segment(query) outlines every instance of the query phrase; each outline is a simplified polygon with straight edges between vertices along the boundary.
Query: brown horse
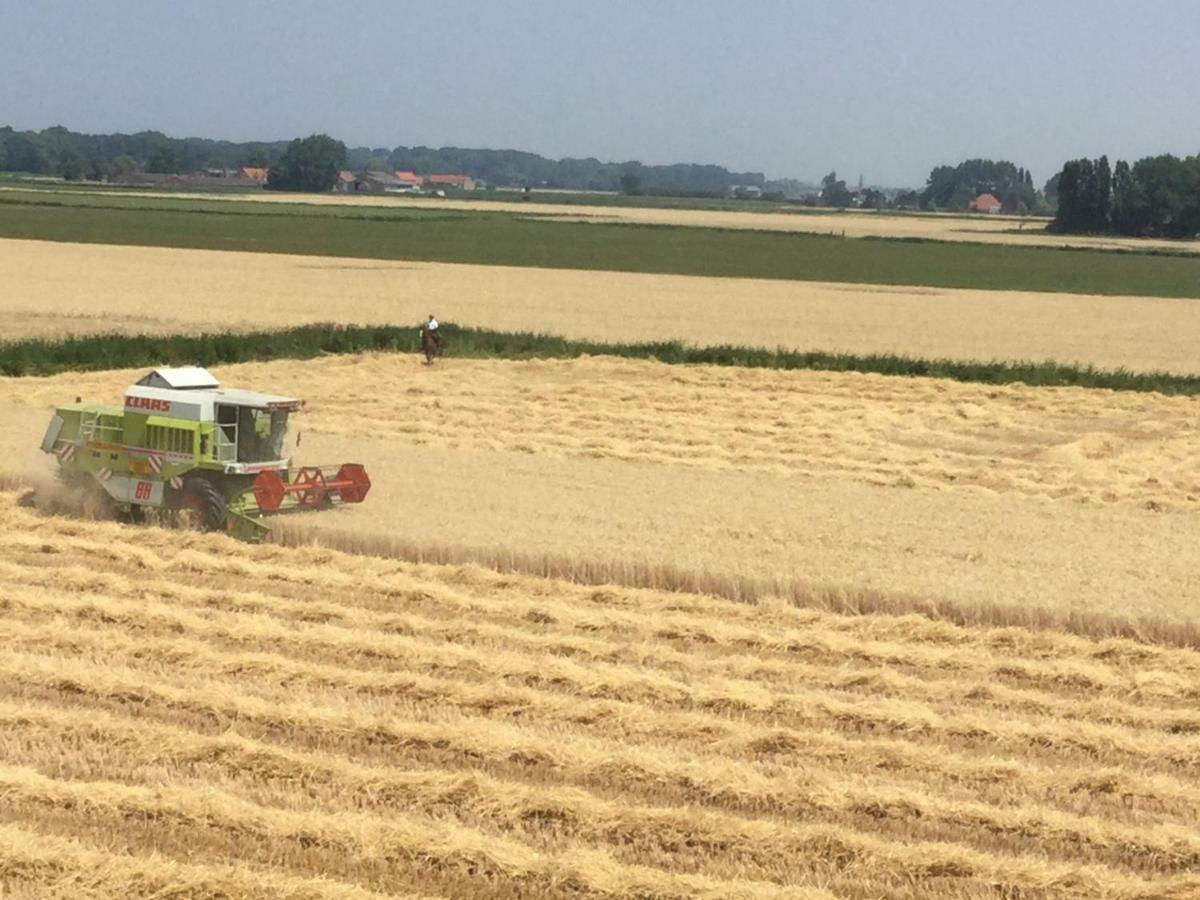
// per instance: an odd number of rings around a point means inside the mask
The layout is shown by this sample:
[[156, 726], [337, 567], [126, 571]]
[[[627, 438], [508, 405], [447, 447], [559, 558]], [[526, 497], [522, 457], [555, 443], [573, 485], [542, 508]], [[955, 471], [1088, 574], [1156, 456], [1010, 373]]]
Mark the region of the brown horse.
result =
[[437, 330], [431, 330], [423, 327], [420, 332], [421, 350], [425, 354], [426, 364], [431, 364], [435, 358], [440, 357], [444, 352], [446, 348], [446, 343]]

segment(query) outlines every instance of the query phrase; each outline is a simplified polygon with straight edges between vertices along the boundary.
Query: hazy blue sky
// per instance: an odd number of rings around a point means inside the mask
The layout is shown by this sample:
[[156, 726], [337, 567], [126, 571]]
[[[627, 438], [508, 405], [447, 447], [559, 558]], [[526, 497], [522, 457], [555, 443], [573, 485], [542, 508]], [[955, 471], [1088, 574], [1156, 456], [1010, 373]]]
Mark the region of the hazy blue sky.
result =
[[1031, 167], [1040, 185], [1067, 158], [1087, 154], [1131, 158], [1158, 152], [1200, 153], [1200, 3], [1195, 0], [1047, 0], [953, 0], [784, 2], [780, 0], [647, 0], [487, 2], [277, 1], [0, 0], [0, 122], [24, 129], [61, 125], [88, 132], [162, 130], [172, 135], [274, 140], [325, 131], [354, 146], [449, 145], [524, 149], [552, 156], [595, 156], [607, 160], [715, 162], [733, 168], [814, 179], [834, 168], [849, 182], [920, 185], [933, 165], [981, 155]]

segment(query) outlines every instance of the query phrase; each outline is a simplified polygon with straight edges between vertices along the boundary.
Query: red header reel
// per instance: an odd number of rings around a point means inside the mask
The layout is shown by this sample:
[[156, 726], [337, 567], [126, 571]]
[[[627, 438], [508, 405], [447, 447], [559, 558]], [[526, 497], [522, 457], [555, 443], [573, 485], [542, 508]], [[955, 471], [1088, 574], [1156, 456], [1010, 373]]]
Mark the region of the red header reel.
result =
[[278, 470], [265, 470], [256, 477], [252, 488], [256, 503], [261, 511], [268, 513], [294, 509], [323, 509], [336, 503], [358, 503], [364, 500], [371, 486], [370, 478], [361, 464], [346, 463], [339, 466], [314, 466], [298, 468], [289, 482], [285, 481]]

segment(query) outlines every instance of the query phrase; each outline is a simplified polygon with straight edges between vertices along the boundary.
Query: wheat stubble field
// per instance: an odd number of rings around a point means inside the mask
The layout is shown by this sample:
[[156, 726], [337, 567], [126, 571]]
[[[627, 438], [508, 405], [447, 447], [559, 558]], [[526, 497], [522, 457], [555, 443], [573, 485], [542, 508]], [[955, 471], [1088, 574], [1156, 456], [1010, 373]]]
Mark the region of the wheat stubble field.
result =
[[0, 693], [0, 884], [70, 895], [272, 896], [951, 897], [1189, 897], [1197, 892], [1200, 726], [1195, 710], [1200, 658], [1194, 651], [1014, 629], [966, 628], [915, 617], [841, 616], [779, 604], [737, 604], [700, 596], [580, 586], [459, 567], [425, 567], [316, 549], [283, 549], [47, 516], [25, 509], [11, 491], [0, 496], [4, 590]]
[[[598, 570], [640, 584], [657, 564], [740, 579], [800, 582], [827, 590], [870, 591], [891, 597], [888, 606], [915, 609], [913, 598], [1004, 611], [995, 620], [1013, 623], [1012, 606], [1055, 622], [1100, 616], [1158, 623], [1154, 633], [1194, 629], [1200, 480], [1191, 464], [1200, 449], [1195, 398], [1091, 390], [972, 385], [932, 379], [669, 365], [604, 358], [558, 361], [449, 360], [429, 369], [407, 355], [383, 354], [217, 367], [214, 372], [227, 385], [260, 385], [307, 398], [300, 457], [315, 464], [352, 458], [367, 464], [376, 481], [370, 503], [304, 522], [304, 531], [345, 547], [388, 551], [392, 540], [423, 558], [481, 562], [556, 560], [550, 571]], [[141, 374], [139, 370], [0, 380], [0, 413], [9, 425], [0, 445], [6, 459], [49, 477], [51, 462], [36, 451], [49, 405], [71, 395], [108, 403]]]

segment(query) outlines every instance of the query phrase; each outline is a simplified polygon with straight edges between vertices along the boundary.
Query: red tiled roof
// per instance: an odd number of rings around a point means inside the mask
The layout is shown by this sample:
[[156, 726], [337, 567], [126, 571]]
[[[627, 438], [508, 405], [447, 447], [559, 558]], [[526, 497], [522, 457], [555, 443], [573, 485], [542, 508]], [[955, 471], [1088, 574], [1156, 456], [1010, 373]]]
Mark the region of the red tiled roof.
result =
[[354, 174], [347, 170], [341, 170], [338, 176], [338, 180], [343, 183], [353, 182], [355, 178]]
[[974, 199], [969, 205], [969, 209], [983, 211], [1002, 207], [1001, 203], [995, 196], [990, 193], [983, 193]]
[[461, 175], [430, 175], [428, 178], [429, 182], [436, 184], [448, 184], [463, 187], [469, 179], [470, 180], [469, 176]]
[[426, 179], [410, 171], [396, 171], [395, 173], [396, 177], [404, 181], [417, 185], [422, 185]]

